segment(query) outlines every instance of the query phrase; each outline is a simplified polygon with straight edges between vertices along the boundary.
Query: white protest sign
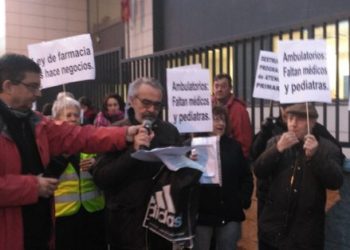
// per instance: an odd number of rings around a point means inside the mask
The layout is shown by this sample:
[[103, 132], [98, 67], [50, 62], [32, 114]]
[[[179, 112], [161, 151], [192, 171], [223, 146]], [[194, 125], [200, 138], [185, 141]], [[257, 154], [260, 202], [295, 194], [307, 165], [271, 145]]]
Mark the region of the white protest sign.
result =
[[348, 103], [348, 111], [350, 111], [350, 94], [349, 92]]
[[192, 65], [187, 65], [174, 68], [171, 69], [199, 69], [203, 68], [201, 66], [201, 64], [190, 64]]
[[279, 68], [280, 92], [280, 102], [284, 103], [317, 102], [322, 102], [331, 103], [331, 94], [329, 84], [329, 78], [327, 64], [326, 42], [323, 40], [301, 40], [299, 41], [279, 41], [279, 58], [278, 56]]
[[51, 87], [66, 83], [86, 80], [95, 79], [95, 68], [94, 55], [91, 38], [89, 34], [85, 34], [76, 36], [34, 44], [28, 45], [28, 55], [41, 67], [42, 73], [41, 82], [43, 88]]
[[169, 122], [176, 126], [180, 133], [205, 132], [210, 132], [213, 130], [212, 115], [212, 109], [211, 96], [209, 82], [209, 70], [205, 69], [180, 69], [174, 68], [172, 69], [167, 69], [167, 83], [168, 105], [169, 108], [168, 117]]
[[253, 97], [256, 98], [266, 99], [270, 100], [279, 101], [279, 85], [278, 62], [278, 55], [275, 53], [267, 51], [260, 51], [259, 59], [256, 74], [254, 91], [253, 92]]

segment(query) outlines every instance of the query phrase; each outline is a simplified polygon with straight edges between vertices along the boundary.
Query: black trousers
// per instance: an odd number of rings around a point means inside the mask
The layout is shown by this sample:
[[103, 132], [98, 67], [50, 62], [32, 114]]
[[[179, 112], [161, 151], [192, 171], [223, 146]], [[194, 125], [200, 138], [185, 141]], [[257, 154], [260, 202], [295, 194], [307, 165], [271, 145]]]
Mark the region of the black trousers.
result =
[[96, 249], [106, 250], [107, 248], [105, 232], [105, 217], [104, 210], [92, 213], [87, 212], [84, 208], [81, 208], [78, 213], [70, 216], [56, 218], [56, 240], [55, 238], [56, 246], [56, 250], [98, 250]]
[[48, 245], [47, 247], [40, 247], [34, 246], [36, 247], [25, 247], [25, 250], [49, 250], [49, 249]]
[[278, 250], [278, 248], [271, 246], [263, 241], [261, 240], [259, 240], [259, 250]]

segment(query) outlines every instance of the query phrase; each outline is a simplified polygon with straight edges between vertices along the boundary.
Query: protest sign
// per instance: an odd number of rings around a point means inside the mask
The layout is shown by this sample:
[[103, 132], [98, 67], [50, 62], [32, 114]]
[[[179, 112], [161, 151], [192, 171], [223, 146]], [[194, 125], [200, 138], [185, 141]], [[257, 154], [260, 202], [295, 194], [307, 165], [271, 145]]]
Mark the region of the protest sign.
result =
[[175, 68], [171, 69], [167, 69], [167, 83], [168, 105], [169, 109], [168, 118], [169, 122], [176, 126], [180, 133], [203, 132], [210, 132], [213, 130], [212, 115], [212, 107], [209, 80], [209, 70], [205, 69], [180, 69]]
[[192, 64], [190, 65], [181, 66], [174, 68], [172, 69], [199, 69], [203, 68], [201, 66], [201, 64]]
[[301, 40], [299, 41], [279, 41], [279, 54], [278, 58], [279, 66], [280, 94], [280, 102], [283, 103], [317, 102], [322, 102], [331, 103], [331, 94], [329, 86], [329, 78], [327, 65], [326, 44], [325, 40]]
[[28, 45], [28, 54], [41, 68], [42, 72], [41, 79], [42, 87], [45, 88], [56, 86], [61, 84], [93, 79], [95, 79], [95, 68], [94, 55], [91, 38], [89, 34], [84, 34], [76, 36], [34, 44]]
[[279, 101], [279, 85], [278, 62], [278, 55], [275, 53], [267, 51], [260, 51], [259, 59], [256, 74], [254, 89], [253, 93], [253, 97], [258, 98]]

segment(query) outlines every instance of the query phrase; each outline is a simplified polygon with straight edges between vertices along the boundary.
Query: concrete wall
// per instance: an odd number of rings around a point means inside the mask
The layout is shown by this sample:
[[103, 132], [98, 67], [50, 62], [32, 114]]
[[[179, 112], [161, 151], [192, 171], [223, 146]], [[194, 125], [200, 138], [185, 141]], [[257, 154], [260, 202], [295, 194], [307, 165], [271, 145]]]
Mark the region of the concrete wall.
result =
[[5, 36], [6, 41], [5, 52], [14, 52], [23, 54], [27, 54], [27, 45], [30, 44], [81, 34], [87, 32], [87, 5], [86, 0], [5, 0], [6, 31]]
[[91, 34], [94, 48], [94, 51], [97, 52], [109, 50], [112, 48], [120, 47], [124, 47], [125, 43], [124, 27], [124, 23], [118, 22], [120, 23], [115, 23], [105, 28], [101, 29], [97, 32]]
[[134, 0], [135, 4], [131, 7], [132, 9], [131, 14], [131, 18], [128, 24], [126, 24], [125, 35], [126, 43], [125, 53], [126, 57], [136, 57], [153, 53], [153, 0]]
[[183, 0], [155, 0], [154, 4], [159, 6], [159, 15], [162, 19], [163, 24], [163, 28], [159, 30], [161, 39], [155, 42], [160, 42], [163, 46], [158, 46], [159, 50], [198, 44], [230, 37], [263, 32], [273, 29], [285, 29], [293, 26], [306, 25], [311, 22], [318, 22], [323, 23], [323, 21], [349, 15], [350, 11], [350, 1], [346, 0], [298, 0], [290, 1], [268, 0], [261, 1], [257, 0], [222, 0], [218, 1], [206, 0], [195, 1]]

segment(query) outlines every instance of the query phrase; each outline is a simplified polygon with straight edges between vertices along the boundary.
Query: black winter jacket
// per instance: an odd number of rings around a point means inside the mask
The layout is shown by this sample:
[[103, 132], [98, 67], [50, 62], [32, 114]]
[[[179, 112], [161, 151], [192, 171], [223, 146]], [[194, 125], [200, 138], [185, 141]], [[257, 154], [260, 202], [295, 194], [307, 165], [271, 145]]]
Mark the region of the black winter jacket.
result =
[[[287, 127], [283, 122], [281, 117], [276, 118], [268, 117], [264, 122], [261, 127], [261, 131], [255, 135], [251, 148], [251, 158], [254, 162], [266, 148], [267, 142], [273, 137], [281, 134], [287, 131]], [[316, 137], [322, 137], [330, 141], [339, 147], [341, 151], [341, 146], [339, 143], [325, 127], [319, 123], [316, 122], [315, 126], [313, 127], [312, 132]], [[265, 201], [269, 186], [269, 179], [265, 179], [257, 178], [257, 185], [256, 194], [260, 203]], [[342, 163], [345, 157], [342, 153]]]
[[251, 197], [253, 190], [253, 180], [251, 171], [242, 151], [240, 144], [233, 139], [223, 135], [220, 139], [220, 151], [223, 186], [211, 184], [202, 184], [200, 187], [200, 192], [199, 213], [198, 224], [202, 225], [213, 226], [223, 225], [231, 221], [242, 222], [245, 218], [243, 210], [249, 208], [251, 201]]
[[315, 154], [310, 160], [306, 160], [302, 143], [296, 145], [282, 153], [278, 152], [276, 144], [280, 137], [280, 135], [271, 139], [268, 144], [267, 148], [254, 163], [254, 172], [258, 178], [266, 178], [271, 177], [271, 182], [266, 202], [258, 223], [259, 227], [259, 238], [263, 241], [282, 250], [297, 250], [301, 249], [310, 250], [323, 250], [326, 193], [326, 189], [338, 189], [342, 184], [343, 179], [341, 167], [341, 152], [334, 144], [322, 137], [318, 138], [319, 146]]
[[[109, 153], [104, 155], [98, 159], [94, 171], [94, 178], [96, 185], [105, 191], [106, 198], [107, 218], [107, 234], [109, 243], [114, 247], [120, 249], [133, 249], [138, 250], [145, 249], [146, 245], [146, 232], [142, 225], [150, 195], [153, 183], [152, 178], [157, 174], [160, 169], [162, 164], [158, 162], [144, 162], [131, 157], [131, 155], [134, 151], [131, 144], [125, 151]], [[153, 125], [152, 129], [156, 135], [151, 142], [150, 148], [173, 146], [180, 146], [180, 137], [176, 128], [169, 123], [160, 120], [156, 120]], [[121, 126], [134, 124], [138, 124], [131, 112], [129, 119], [125, 119], [115, 124]]]

